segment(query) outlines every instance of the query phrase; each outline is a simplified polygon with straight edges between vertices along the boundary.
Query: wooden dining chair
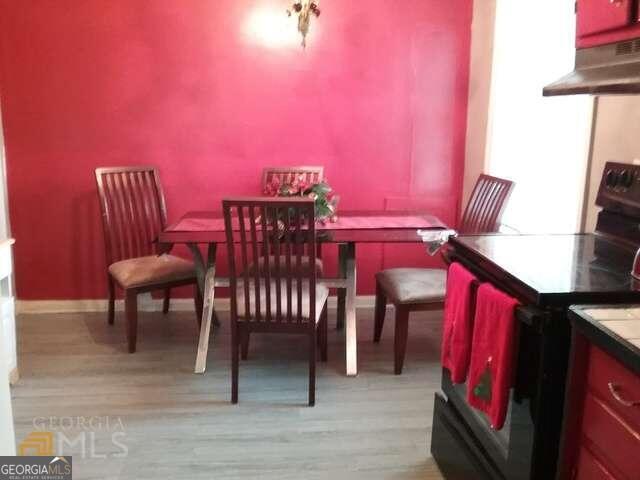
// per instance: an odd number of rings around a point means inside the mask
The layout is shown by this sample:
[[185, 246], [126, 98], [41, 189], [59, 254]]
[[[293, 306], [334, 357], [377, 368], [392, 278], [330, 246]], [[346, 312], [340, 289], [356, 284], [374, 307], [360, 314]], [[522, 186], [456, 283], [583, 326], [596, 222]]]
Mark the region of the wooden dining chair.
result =
[[168, 313], [172, 288], [187, 285], [194, 285], [194, 297], [198, 322], [201, 317], [201, 303], [193, 262], [159, 251], [156, 240], [159, 233], [165, 228], [167, 220], [165, 201], [157, 169], [153, 167], [127, 167], [97, 168], [95, 174], [102, 215], [106, 254], [108, 289], [108, 324], [114, 324], [115, 290], [116, 285], [124, 291], [128, 351], [133, 354], [136, 350], [137, 330], [137, 294], [159, 290], [164, 290], [163, 313]]
[[[232, 401], [237, 404], [240, 347], [245, 357], [247, 345], [245, 341], [250, 333], [274, 333], [303, 335], [307, 339], [309, 351], [309, 405], [313, 406], [315, 402], [316, 343], [320, 344], [321, 360], [327, 361], [327, 308], [328, 288], [317, 280], [316, 269], [301, 269], [303, 251], [314, 252], [316, 247], [314, 205], [313, 199], [297, 198], [239, 198], [222, 200], [228, 250], [231, 300]], [[249, 269], [249, 262], [260, 256], [267, 256], [270, 251], [274, 252], [274, 264], [268, 263], [264, 269]]]
[[[301, 179], [308, 183], [317, 183], [324, 180], [324, 167], [320, 166], [291, 166], [287, 167], [267, 167], [263, 169], [262, 182], [263, 193], [267, 193], [267, 188], [273, 180], [277, 179], [281, 184], [293, 182], [296, 178]], [[305, 269], [312, 266], [316, 269], [319, 276], [323, 275], [323, 267], [321, 245], [319, 242], [316, 247], [317, 248], [315, 262], [308, 256], [304, 256], [302, 260], [302, 267]], [[264, 268], [265, 259], [261, 257], [258, 261], [258, 268]], [[273, 262], [273, 257], [271, 254], [268, 261]], [[250, 268], [256, 268], [252, 264]]]
[[262, 188], [264, 192], [268, 185], [276, 178], [281, 184], [293, 182], [296, 178], [301, 178], [308, 183], [317, 183], [324, 180], [324, 168], [321, 166], [293, 166], [289, 167], [268, 167], [264, 168], [262, 178]]
[[[407, 341], [409, 313], [415, 311], [427, 311], [441, 309], [444, 304], [446, 285], [446, 269], [400, 268], [392, 268], [376, 273], [376, 290], [374, 336], [374, 342], [380, 342], [388, 300], [395, 306], [394, 372], [398, 375], [402, 373]], [[514, 185], [511, 181], [482, 174], [477, 181], [463, 216], [459, 229], [460, 233], [471, 234], [493, 233], [499, 230], [501, 217]]]

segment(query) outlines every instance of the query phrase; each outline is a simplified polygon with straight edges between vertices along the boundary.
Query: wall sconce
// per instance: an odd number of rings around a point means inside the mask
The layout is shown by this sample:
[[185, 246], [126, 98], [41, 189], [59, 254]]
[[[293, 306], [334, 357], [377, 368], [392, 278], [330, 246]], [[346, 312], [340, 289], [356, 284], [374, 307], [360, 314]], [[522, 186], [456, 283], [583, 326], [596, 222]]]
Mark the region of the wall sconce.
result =
[[302, 36], [302, 45], [304, 49], [306, 46], [306, 37], [308, 33], [312, 16], [319, 17], [322, 11], [319, 9], [317, 0], [297, 0], [287, 12], [288, 16], [292, 16], [294, 14], [298, 14], [298, 30]]

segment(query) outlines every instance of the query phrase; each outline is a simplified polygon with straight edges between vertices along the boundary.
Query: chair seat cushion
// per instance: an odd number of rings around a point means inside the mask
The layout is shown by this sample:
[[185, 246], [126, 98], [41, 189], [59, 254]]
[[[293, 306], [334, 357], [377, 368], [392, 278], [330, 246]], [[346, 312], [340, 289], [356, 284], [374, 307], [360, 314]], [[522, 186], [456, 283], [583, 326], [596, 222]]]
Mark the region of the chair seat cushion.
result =
[[193, 263], [187, 260], [172, 255], [164, 254], [162, 255], [154, 255], [129, 259], [116, 262], [110, 265], [108, 269], [109, 273], [122, 288], [131, 288], [148, 286], [182, 280], [195, 279], [196, 275]]
[[435, 303], [444, 301], [446, 286], [446, 270], [438, 269], [400, 268], [394, 268], [381, 271], [376, 274], [376, 279], [378, 284], [384, 291], [390, 302], [397, 304], [412, 304]]
[[[323, 283], [319, 282], [316, 285], [315, 310], [315, 319], [316, 323], [319, 321], [321, 314], [329, 295], [329, 290]], [[310, 315], [310, 300], [309, 281], [303, 279], [302, 284], [302, 316], [304, 320], [308, 320]], [[247, 318], [246, 311], [244, 282], [240, 281], [237, 285], [237, 312], [239, 318]], [[281, 278], [281, 310], [283, 318], [288, 314], [287, 295], [287, 281]], [[292, 279], [291, 284], [292, 297], [291, 301], [292, 317], [296, 319], [298, 311], [297, 281]], [[249, 317], [254, 318], [256, 314], [256, 309], [254, 281], [249, 281]], [[277, 306], [276, 280], [270, 280], [270, 289], [271, 311], [272, 317], [276, 317]], [[260, 311], [263, 318], [266, 314], [266, 297], [265, 280], [260, 280]]]
[[[310, 258], [306, 255], [302, 255], [300, 263], [302, 271], [302, 276], [308, 276], [309, 272]], [[321, 259], [316, 258], [314, 263], [317, 277], [321, 277], [323, 273], [323, 264]], [[273, 254], [268, 257], [268, 264], [271, 272], [275, 272], [276, 258]], [[257, 262], [260, 273], [264, 272], [265, 264], [265, 257], [260, 257]], [[297, 259], [294, 255], [291, 259], [291, 269], [297, 274]], [[286, 269], [285, 256], [281, 255], [279, 260], [281, 272], [282, 272]], [[251, 264], [248, 269], [250, 274], [254, 274], [254, 264]]]

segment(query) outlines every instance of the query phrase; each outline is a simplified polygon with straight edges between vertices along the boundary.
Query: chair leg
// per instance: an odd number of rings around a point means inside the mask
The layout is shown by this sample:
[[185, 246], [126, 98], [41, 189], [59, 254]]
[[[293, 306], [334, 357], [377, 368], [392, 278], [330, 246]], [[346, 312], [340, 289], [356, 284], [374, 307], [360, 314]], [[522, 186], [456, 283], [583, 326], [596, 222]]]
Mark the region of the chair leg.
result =
[[320, 332], [319, 330], [320, 345], [321, 353], [320, 351], [321, 362], [327, 362], [328, 358], [328, 308], [325, 304], [322, 314], [320, 322]]
[[315, 401], [316, 367], [316, 330], [314, 329], [311, 333], [309, 339], [309, 392], [308, 406], [315, 406]]
[[167, 314], [169, 312], [170, 304], [171, 289], [169, 288], [165, 288], [164, 292], [163, 305], [163, 314]]
[[374, 328], [374, 342], [378, 343], [380, 340], [383, 328], [385, 317], [386, 311], [387, 299], [384, 291], [380, 284], [376, 281], [376, 287], [375, 310], [374, 317], [375, 321]]
[[138, 314], [137, 309], [137, 292], [129, 290], [125, 294], [125, 305], [126, 327], [126, 333], [129, 353], [135, 353], [136, 349], [137, 335], [137, 318]]
[[238, 330], [237, 324], [236, 324], [234, 319], [232, 319], [232, 324], [231, 341], [232, 345], [231, 346], [232, 356], [231, 360], [232, 364], [232, 386], [231, 401], [234, 405], [238, 403], [238, 391], [239, 369], [239, 353]]
[[248, 355], [250, 338], [250, 333], [248, 329], [244, 328], [243, 328], [241, 332], [240, 338], [241, 346], [241, 358], [242, 360], [246, 360], [248, 359]]
[[109, 294], [108, 303], [108, 324], [113, 326], [115, 315], [115, 284], [111, 276], [108, 274], [108, 296]]
[[407, 308], [397, 305], [396, 308], [395, 331], [394, 352], [394, 373], [399, 376], [402, 372], [406, 349], [408, 330], [409, 311]]
[[203, 313], [203, 299], [199, 288], [196, 283], [194, 286], [194, 293], [193, 295], [198, 327], [202, 326], [201, 325]]

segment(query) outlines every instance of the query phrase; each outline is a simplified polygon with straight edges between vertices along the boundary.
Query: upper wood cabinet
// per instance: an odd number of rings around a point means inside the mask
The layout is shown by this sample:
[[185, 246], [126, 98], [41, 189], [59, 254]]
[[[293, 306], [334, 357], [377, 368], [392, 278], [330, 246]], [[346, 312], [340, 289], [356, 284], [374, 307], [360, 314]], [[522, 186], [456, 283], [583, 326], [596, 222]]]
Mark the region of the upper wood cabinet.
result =
[[631, 0], [577, 0], [577, 34], [578, 38], [630, 26], [633, 22], [637, 20], [637, 14], [640, 12], [632, 11], [635, 3]]

